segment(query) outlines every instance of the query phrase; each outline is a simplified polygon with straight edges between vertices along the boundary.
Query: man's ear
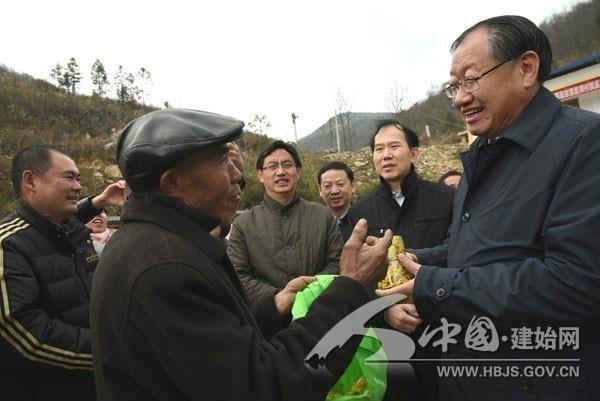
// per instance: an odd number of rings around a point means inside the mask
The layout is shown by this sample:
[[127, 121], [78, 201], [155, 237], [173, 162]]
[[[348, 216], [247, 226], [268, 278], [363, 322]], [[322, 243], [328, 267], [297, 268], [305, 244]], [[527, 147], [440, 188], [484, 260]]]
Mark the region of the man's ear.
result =
[[25, 170], [22, 174], [21, 181], [21, 192], [25, 192], [22, 190], [26, 189], [30, 192], [35, 192], [35, 181], [36, 175], [33, 171], [29, 170]]
[[264, 177], [263, 175], [264, 173], [262, 169], [258, 169], [256, 170], [257, 172], [257, 176], [259, 181], [264, 184]]
[[170, 168], [162, 173], [160, 177], [159, 184], [160, 191], [164, 194], [169, 196], [176, 197], [176, 195], [180, 193], [180, 188], [178, 184], [176, 175], [174, 171], [174, 168]]
[[319, 193], [319, 195], [322, 199], [323, 197], [323, 193], [322, 189], [321, 184], [320, 185], [317, 181], [317, 189]]
[[537, 77], [540, 65], [540, 60], [538, 55], [533, 51], [529, 50], [521, 55], [518, 61], [518, 70], [522, 80], [523, 87], [528, 89], [537, 85], [538, 84]]
[[410, 149], [411, 157], [410, 156], [411, 163], [415, 163], [417, 159], [420, 154], [420, 148], [418, 147], [413, 147]]

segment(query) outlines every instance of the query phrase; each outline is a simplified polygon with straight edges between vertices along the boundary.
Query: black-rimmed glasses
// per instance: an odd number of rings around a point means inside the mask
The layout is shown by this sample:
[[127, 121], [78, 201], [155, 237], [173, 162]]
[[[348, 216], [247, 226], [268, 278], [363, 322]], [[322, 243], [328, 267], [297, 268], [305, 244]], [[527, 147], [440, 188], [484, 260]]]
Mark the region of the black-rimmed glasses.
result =
[[274, 162], [272, 162], [267, 165], [263, 166], [262, 170], [268, 170], [272, 172], [273, 172], [277, 171], [280, 167], [284, 170], [290, 170], [295, 167], [294, 163], [290, 161], [284, 161], [280, 163]]
[[479, 89], [479, 80], [488, 74], [492, 72], [509, 61], [511, 60], [505, 60], [486, 71], [482, 73], [475, 77], [469, 77], [455, 83], [449, 84], [442, 89], [442, 91], [448, 98], [454, 99], [459, 89], [463, 89], [466, 93], [470, 93], [474, 92]]

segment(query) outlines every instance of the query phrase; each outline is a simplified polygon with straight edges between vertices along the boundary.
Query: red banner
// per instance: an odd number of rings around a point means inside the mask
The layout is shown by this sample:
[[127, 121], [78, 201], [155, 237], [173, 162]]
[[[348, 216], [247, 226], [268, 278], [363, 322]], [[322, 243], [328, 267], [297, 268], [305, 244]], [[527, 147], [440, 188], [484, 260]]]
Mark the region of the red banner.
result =
[[583, 94], [590, 93], [597, 90], [600, 90], [600, 77], [598, 77], [585, 81], [563, 88], [554, 91], [555, 96], [561, 101], [570, 98], [579, 96]]

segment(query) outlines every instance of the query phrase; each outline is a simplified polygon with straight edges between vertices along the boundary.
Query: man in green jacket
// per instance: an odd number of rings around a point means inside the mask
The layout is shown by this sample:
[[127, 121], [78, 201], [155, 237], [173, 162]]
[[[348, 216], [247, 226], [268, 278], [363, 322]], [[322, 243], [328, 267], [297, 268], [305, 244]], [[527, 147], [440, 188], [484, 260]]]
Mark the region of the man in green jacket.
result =
[[280, 141], [275, 141], [260, 153], [256, 165], [258, 177], [265, 187], [264, 201], [241, 215], [234, 221], [228, 246], [228, 254], [245, 289], [251, 304], [255, 306], [270, 299], [292, 279], [301, 276], [310, 276], [321, 273], [337, 274], [339, 266], [339, 257], [343, 244], [339, 231], [327, 207], [319, 204], [307, 201], [298, 196], [297, 191], [302, 165], [296, 149], [293, 145]]

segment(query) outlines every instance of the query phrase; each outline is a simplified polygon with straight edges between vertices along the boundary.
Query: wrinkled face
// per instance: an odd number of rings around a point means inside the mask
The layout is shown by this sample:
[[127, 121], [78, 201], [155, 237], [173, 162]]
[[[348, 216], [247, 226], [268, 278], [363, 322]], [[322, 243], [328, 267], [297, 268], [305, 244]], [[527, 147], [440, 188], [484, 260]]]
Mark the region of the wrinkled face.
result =
[[105, 232], [108, 228], [108, 221], [107, 216], [105, 212], [103, 212], [96, 216], [86, 224], [87, 227], [92, 230], [93, 233], [96, 234]]
[[239, 170], [228, 156], [228, 148], [224, 145], [197, 152], [185, 158], [173, 169], [178, 188], [177, 196], [187, 205], [195, 208], [216, 219], [229, 221], [235, 212], [241, 198], [241, 193], [239, 185], [242, 176]]
[[[490, 138], [494, 138], [501, 134], [518, 116], [524, 107], [522, 90], [515, 62], [510, 61], [479, 79], [479, 88], [471, 93], [467, 93], [461, 88], [455, 96], [454, 101], [457, 111], [466, 124], [468, 131], [475, 135]], [[506, 60], [498, 60], [488, 55], [487, 31], [481, 28], [469, 34], [454, 53], [450, 73], [450, 83], [455, 83], [468, 77], [475, 77]]]
[[411, 164], [415, 162], [418, 156], [418, 147], [410, 148], [403, 131], [394, 125], [390, 125], [380, 129], [375, 137], [373, 155], [373, 161], [377, 174], [387, 182], [393, 183], [401, 181], [407, 176], [410, 171]]
[[296, 166], [291, 154], [284, 149], [277, 149], [265, 158], [262, 170], [258, 170], [258, 177], [260, 181], [264, 185], [266, 193], [274, 199], [282, 196], [287, 197], [291, 197], [295, 193], [301, 174], [301, 169]]
[[40, 175], [33, 173], [33, 182], [28, 201], [33, 208], [40, 213], [49, 217], [54, 222], [58, 224], [63, 220], [77, 211], [77, 203], [82, 187], [80, 183], [80, 173], [74, 161], [62, 153], [51, 151], [51, 164], [48, 170], [44, 174]]
[[461, 176], [457, 175], [453, 175], [446, 177], [444, 180], [444, 185], [454, 188], [457, 188], [460, 180], [461, 178]]
[[350, 206], [352, 200], [352, 196], [355, 190], [355, 184], [351, 182], [346, 172], [346, 171], [338, 169], [329, 169], [321, 175], [321, 183], [319, 187], [320, 196], [330, 209], [335, 210], [346, 211]]

